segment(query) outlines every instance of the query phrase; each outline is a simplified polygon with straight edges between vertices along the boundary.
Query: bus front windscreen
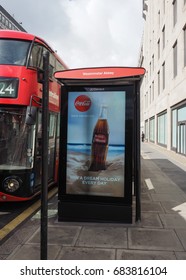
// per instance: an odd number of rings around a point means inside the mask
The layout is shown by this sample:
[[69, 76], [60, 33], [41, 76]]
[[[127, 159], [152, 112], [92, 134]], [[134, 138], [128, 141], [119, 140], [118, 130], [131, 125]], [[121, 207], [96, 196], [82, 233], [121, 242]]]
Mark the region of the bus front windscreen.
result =
[[13, 40], [5, 39], [0, 39], [0, 65], [22, 65], [22, 66], [26, 64], [26, 61], [28, 53], [29, 48], [31, 43], [29, 41]]
[[2, 107], [0, 110], [0, 166], [0, 170], [26, 169], [32, 168], [33, 166], [34, 145], [35, 133], [35, 125], [29, 125], [25, 124], [26, 108], [20, 108]]

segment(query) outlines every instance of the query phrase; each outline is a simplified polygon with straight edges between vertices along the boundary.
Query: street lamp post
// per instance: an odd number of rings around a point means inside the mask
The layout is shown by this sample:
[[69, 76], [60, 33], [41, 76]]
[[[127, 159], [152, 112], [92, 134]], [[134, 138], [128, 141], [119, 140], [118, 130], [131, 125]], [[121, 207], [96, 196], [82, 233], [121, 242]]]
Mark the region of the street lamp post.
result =
[[48, 222], [48, 113], [49, 91], [49, 52], [45, 51], [43, 58], [44, 73], [43, 86], [42, 107], [42, 178], [41, 183], [42, 187], [41, 194], [41, 216], [40, 247], [40, 254], [41, 260], [47, 260], [47, 241], [48, 236], [47, 232]]

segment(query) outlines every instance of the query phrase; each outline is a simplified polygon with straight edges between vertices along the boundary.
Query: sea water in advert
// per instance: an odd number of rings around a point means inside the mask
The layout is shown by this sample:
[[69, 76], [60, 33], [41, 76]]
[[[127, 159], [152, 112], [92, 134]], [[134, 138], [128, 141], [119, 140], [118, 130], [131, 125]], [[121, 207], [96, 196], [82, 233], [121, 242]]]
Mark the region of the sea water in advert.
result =
[[87, 195], [119, 197], [124, 197], [124, 176], [125, 154], [125, 108], [126, 100], [125, 91], [105, 91], [69, 92], [68, 101], [68, 114], [67, 147], [67, 178], [66, 190], [67, 194]]

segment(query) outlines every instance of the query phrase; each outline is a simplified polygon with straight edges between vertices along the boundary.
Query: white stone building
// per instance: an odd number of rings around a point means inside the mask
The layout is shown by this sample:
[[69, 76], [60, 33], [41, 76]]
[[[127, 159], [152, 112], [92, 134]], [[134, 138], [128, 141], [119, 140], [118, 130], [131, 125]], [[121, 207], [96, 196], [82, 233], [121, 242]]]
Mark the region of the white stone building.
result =
[[141, 128], [145, 133], [145, 137], [146, 141], [152, 142], [156, 145], [161, 145], [167, 149], [186, 156], [186, 0], [143, 0], [144, 32], [140, 60], [139, 64], [146, 69], [146, 73], [143, 79], [141, 87]]

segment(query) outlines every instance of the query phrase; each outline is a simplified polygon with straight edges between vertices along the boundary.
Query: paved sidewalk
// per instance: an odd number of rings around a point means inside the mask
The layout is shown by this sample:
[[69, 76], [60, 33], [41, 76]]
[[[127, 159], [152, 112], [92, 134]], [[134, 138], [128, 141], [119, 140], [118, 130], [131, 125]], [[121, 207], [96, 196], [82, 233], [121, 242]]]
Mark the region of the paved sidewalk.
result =
[[[124, 259], [129, 260], [160, 259], [169, 260], [176, 259], [181, 260], [186, 260], [186, 158], [171, 153], [147, 143], [142, 143], [142, 158], [141, 162], [142, 170], [142, 219], [140, 223], [133, 222], [133, 224], [109, 224], [57, 222], [57, 197], [54, 197], [49, 205], [48, 216], [48, 259], [55, 260], [70, 259], [79, 260], [111, 260], [116, 259], [120, 260]], [[37, 213], [16, 231], [14, 235], [5, 242], [0, 248], [0, 259], [23, 260], [27, 259], [32, 260], [40, 259], [40, 213]], [[133, 212], [135, 213], [135, 203]]]

